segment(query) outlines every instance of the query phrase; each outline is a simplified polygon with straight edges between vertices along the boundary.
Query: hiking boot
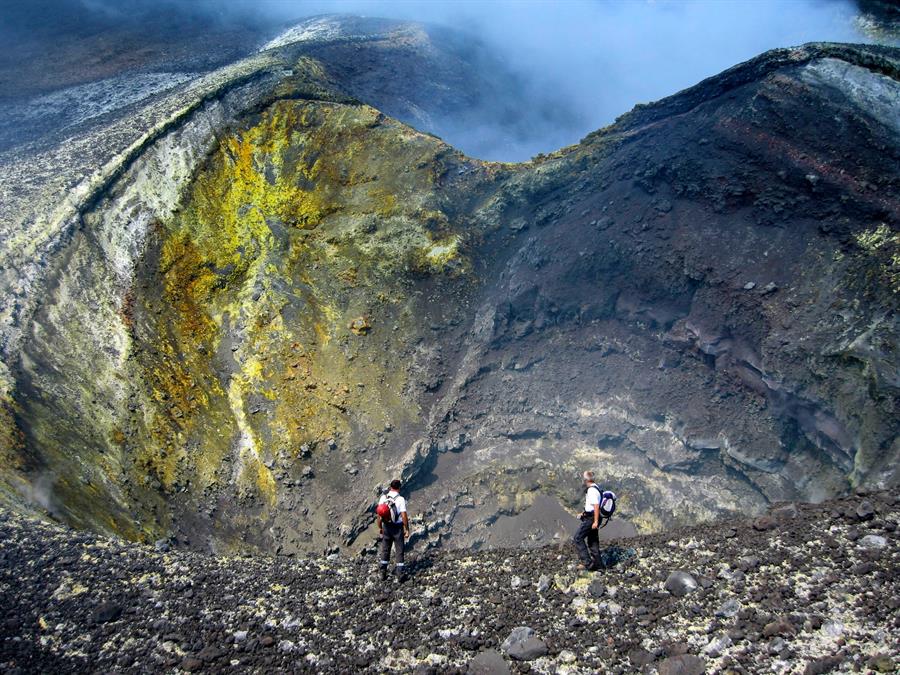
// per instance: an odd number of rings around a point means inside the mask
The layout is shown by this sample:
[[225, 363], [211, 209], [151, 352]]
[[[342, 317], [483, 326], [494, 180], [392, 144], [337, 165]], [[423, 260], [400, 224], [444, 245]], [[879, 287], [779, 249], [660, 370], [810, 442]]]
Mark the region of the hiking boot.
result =
[[403, 583], [407, 580], [407, 576], [404, 568], [398, 567], [395, 571], [395, 577], [397, 583]]
[[381, 581], [387, 581], [388, 577], [388, 566], [386, 565], [381, 565], [380, 568], [380, 575]]

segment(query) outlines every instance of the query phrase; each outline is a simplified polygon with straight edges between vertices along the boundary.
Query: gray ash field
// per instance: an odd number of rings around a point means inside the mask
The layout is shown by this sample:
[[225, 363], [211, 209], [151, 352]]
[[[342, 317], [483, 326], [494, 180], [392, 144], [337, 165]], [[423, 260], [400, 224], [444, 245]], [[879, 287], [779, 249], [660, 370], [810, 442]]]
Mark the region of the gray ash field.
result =
[[[182, 551], [166, 551], [76, 531], [6, 512], [0, 516], [0, 603], [5, 611], [0, 642], [0, 667], [6, 672], [194, 672], [633, 673], [758, 673], [895, 672], [900, 662], [900, 556], [897, 531], [900, 501], [895, 494], [857, 495], [819, 505], [779, 505], [760, 518], [619, 540], [611, 544], [634, 554], [609, 569], [594, 573], [577, 571], [570, 546], [415, 555], [410, 579], [404, 584], [377, 581], [371, 553], [354, 558], [217, 557]], [[506, 640], [518, 626], [534, 631], [531, 640]]]

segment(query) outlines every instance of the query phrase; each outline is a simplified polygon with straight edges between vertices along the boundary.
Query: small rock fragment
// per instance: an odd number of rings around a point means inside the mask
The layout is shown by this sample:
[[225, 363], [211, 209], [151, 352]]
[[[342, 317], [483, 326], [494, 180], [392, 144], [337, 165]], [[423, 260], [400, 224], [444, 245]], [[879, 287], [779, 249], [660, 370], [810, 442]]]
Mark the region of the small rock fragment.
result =
[[718, 658], [727, 648], [731, 647], [733, 643], [731, 639], [728, 635], [719, 635], [713, 637], [703, 649], [703, 653], [713, 658]]
[[730, 598], [723, 603], [715, 612], [716, 617], [731, 618], [737, 615], [741, 608], [741, 603], [735, 598]]
[[367, 316], [361, 316], [352, 320], [349, 325], [350, 331], [357, 335], [362, 336], [366, 335], [372, 330], [372, 324], [370, 320]]
[[796, 635], [796, 630], [792, 624], [785, 618], [780, 618], [765, 625], [763, 629], [763, 637], [785, 636]]

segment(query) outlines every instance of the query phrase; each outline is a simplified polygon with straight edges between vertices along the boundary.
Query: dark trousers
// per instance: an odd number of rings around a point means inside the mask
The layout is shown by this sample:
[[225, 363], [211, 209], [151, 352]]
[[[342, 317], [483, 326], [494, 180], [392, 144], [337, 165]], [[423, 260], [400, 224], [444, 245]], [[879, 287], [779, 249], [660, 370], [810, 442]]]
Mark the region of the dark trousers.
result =
[[598, 530], [592, 528], [593, 518], [593, 514], [588, 518], [582, 518], [580, 525], [574, 537], [574, 541], [579, 557], [585, 565], [590, 565], [600, 559], [599, 540], [599, 534]]
[[382, 565], [386, 565], [389, 563], [392, 545], [396, 550], [396, 563], [399, 567], [404, 565], [404, 543], [403, 530], [402, 526], [385, 524], [383, 527], [383, 533], [380, 544], [380, 560]]

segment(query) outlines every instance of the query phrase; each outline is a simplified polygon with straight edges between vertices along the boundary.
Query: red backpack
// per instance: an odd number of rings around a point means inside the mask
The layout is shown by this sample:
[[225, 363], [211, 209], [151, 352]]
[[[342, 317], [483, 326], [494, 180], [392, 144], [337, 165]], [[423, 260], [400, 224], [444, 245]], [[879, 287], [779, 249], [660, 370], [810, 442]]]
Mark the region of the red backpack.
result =
[[386, 523], [393, 524], [397, 523], [400, 517], [395, 502], [396, 497], [388, 495], [385, 495], [385, 501], [380, 503], [376, 508], [376, 514]]

